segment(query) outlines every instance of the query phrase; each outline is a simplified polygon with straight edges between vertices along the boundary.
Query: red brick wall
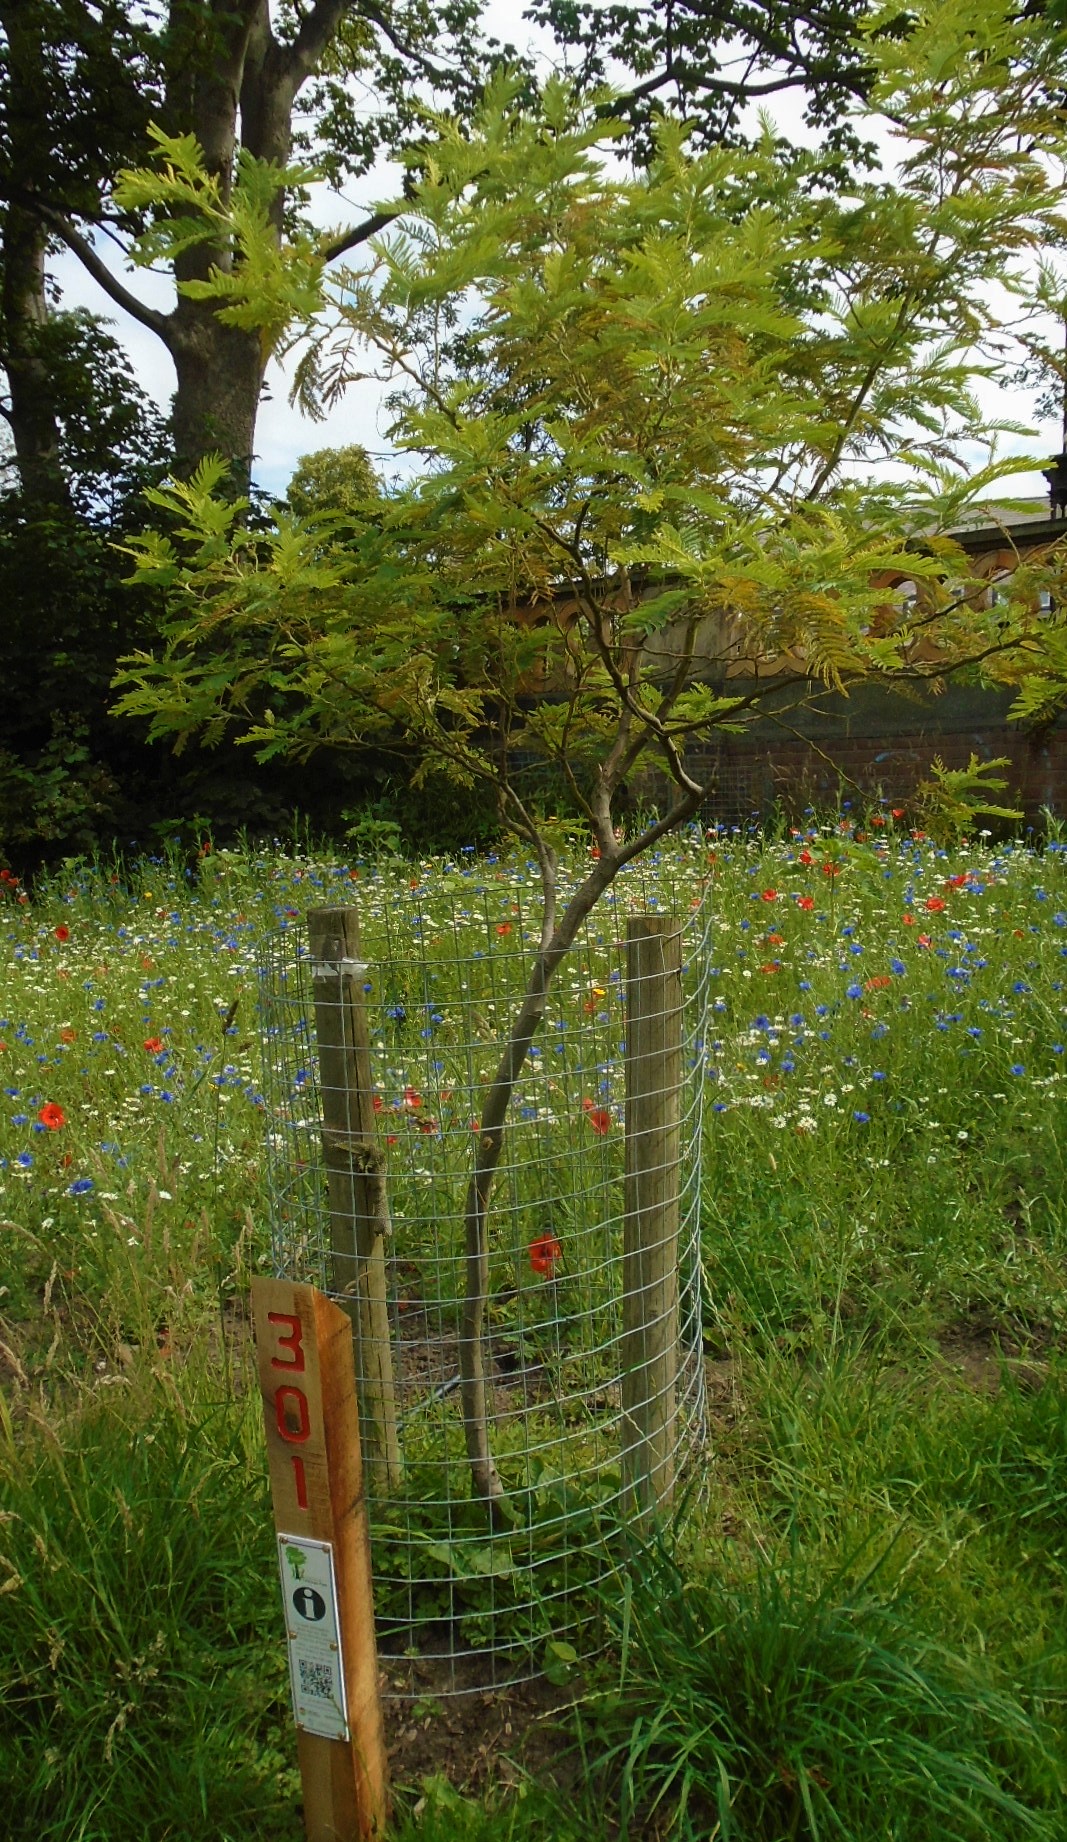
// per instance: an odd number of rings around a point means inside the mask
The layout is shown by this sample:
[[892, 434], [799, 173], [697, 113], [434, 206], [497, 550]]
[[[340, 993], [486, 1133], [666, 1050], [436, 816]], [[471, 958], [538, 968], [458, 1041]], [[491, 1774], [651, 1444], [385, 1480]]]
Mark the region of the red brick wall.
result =
[[905, 804], [916, 783], [927, 775], [936, 755], [950, 768], [966, 767], [972, 754], [985, 761], [1006, 755], [1012, 765], [1003, 772], [1010, 785], [1005, 793], [992, 796], [996, 803], [1022, 807], [1027, 823], [1039, 823], [1042, 807], [1067, 818], [1067, 726], [1058, 724], [1031, 735], [1001, 722], [952, 732], [929, 725], [917, 734], [882, 733], [788, 740], [763, 736], [724, 738], [719, 746], [692, 752], [688, 763], [714, 782], [706, 810], [707, 819], [735, 825], [767, 814], [778, 805], [794, 817], [810, 805], [821, 811], [836, 808], [840, 799], [875, 799], [884, 795], [891, 804]]

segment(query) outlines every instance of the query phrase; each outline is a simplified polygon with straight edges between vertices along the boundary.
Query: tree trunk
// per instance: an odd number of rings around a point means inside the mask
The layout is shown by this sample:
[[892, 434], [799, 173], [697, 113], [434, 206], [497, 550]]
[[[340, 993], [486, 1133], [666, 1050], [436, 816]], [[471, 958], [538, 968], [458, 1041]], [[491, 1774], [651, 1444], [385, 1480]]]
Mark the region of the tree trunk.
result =
[[[70, 508], [69, 487], [61, 461], [61, 440], [48, 360], [43, 339], [49, 316], [45, 287], [46, 226], [31, 202], [19, 203], [8, 198], [0, 256], [3, 274], [0, 296], [0, 359], [7, 376], [8, 403], [6, 415], [14, 446], [23, 495], [33, 508]], [[7, 116], [9, 180], [13, 194], [33, 195], [42, 158], [40, 112], [45, 81], [38, 23], [17, 6], [0, 4], [0, 19], [7, 41]]]
[[499, 1524], [505, 1492], [491, 1451], [486, 1381], [484, 1328], [489, 1284], [488, 1223], [492, 1188], [506, 1139], [506, 1117], [510, 1100], [545, 1012], [548, 993], [560, 963], [565, 959], [580, 927], [618, 871], [619, 859], [603, 856], [574, 895], [535, 960], [524, 995], [484, 1103], [465, 1207], [465, 1285], [459, 1346], [465, 1438], [474, 1494], [485, 1503], [492, 1526]]
[[171, 321], [171, 349], [177, 381], [172, 414], [176, 474], [187, 477], [206, 454], [217, 452], [231, 463], [231, 489], [236, 493], [247, 491], [251, 475], [255, 427], [265, 368], [258, 334], [225, 325], [207, 303], [180, 299]]
[[[282, 166], [291, 152], [293, 104], [302, 82], [311, 74], [344, 9], [336, 0], [317, 0], [293, 48], [277, 44], [271, 29], [269, 0], [234, 0], [228, 12], [208, 22], [197, 0], [173, 0], [172, 21], [183, 21], [187, 36], [200, 41], [202, 55], [199, 63], [184, 55], [168, 88], [168, 124], [174, 132], [194, 132], [209, 170], [219, 178], [225, 194], [231, 180], [240, 122], [240, 144], [250, 155]], [[172, 416], [178, 473], [189, 474], [206, 453], [218, 452], [231, 463], [233, 490], [246, 491], [251, 475], [255, 430], [267, 359], [259, 334], [223, 324], [211, 304], [179, 297], [168, 336], [178, 378]], [[206, 279], [212, 270], [228, 271], [233, 253], [223, 245], [202, 244], [185, 252], [176, 263], [176, 282]], [[273, 212], [277, 234], [281, 235], [285, 200], [279, 194]]]
[[61, 437], [53, 400], [50, 371], [42, 339], [48, 321], [44, 260], [47, 234], [39, 218], [29, 211], [10, 205], [5, 220], [2, 254], [3, 280], [0, 314], [0, 354], [7, 377], [9, 403], [7, 412], [24, 499], [35, 508], [70, 508], [69, 488], [61, 460]]

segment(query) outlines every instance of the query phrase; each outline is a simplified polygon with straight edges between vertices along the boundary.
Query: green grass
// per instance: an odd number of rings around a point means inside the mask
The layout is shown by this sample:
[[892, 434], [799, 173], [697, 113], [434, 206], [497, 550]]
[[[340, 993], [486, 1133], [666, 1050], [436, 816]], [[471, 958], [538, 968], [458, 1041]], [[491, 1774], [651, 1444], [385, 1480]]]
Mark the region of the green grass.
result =
[[[651, 1550], [602, 1594], [612, 1638], [602, 1664], [574, 1682], [579, 1709], [560, 1726], [556, 1771], [472, 1797], [439, 1778], [400, 1797], [396, 1835], [425, 1842], [719, 1838], [723, 1842], [917, 1842], [1062, 1836], [1067, 1778], [1067, 1301], [1064, 1079], [1067, 875], [1062, 852], [971, 848], [943, 857], [924, 841], [894, 836], [884, 850], [835, 825], [811, 839], [688, 841], [670, 876], [713, 876], [715, 991], [702, 1224], [707, 1349], [718, 1374], [701, 1498], [675, 1563]], [[5, 1415], [0, 1451], [0, 1779], [11, 1838], [296, 1840], [301, 1828], [258, 1408], [241, 1308], [249, 1276], [269, 1259], [255, 1004], [258, 937], [316, 900], [355, 888], [370, 946], [399, 969], [380, 1003], [384, 1111], [398, 1137], [418, 1130], [402, 1089], [424, 1066], [423, 980], [448, 917], [474, 887], [489, 929], [530, 927], [529, 869], [522, 863], [361, 866], [357, 882], [322, 863], [231, 853], [207, 860], [198, 888], [167, 862], [122, 869], [75, 866], [24, 904], [9, 892], [0, 911], [0, 1107], [0, 1359]], [[581, 1072], [566, 1067], [559, 1145], [584, 1147]], [[447, 1063], [457, 994], [438, 967], [431, 1053]], [[396, 928], [413, 881], [426, 922], [416, 977]], [[590, 987], [577, 977], [561, 986], [560, 1014], [580, 1015]], [[59, 1106], [64, 1125], [41, 1125], [43, 1107]]]
[[284, 1663], [266, 1615], [275, 1549], [257, 1425], [259, 1398], [222, 1398], [207, 1391], [211, 1365], [197, 1348], [181, 1368], [137, 1361], [121, 1383], [90, 1393], [69, 1411], [3, 1429], [4, 1715], [0, 1728], [0, 1785], [6, 1793], [4, 1833], [11, 1837], [117, 1842], [122, 1838], [292, 1836], [299, 1834]]

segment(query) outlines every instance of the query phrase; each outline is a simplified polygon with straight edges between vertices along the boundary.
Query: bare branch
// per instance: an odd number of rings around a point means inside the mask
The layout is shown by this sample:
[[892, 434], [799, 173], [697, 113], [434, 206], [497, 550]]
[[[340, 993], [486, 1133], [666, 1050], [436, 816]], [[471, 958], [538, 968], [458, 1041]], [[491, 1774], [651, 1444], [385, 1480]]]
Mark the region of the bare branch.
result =
[[361, 246], [384, 229], [400, 215], [403, 207], [398, 205], [372, 214], [359, 225], [341, 235], [325, 247], [322, 253], [326, 262], [332, 262], [352, 249]]
[[169, 350], [173, 350], [171, 317], [151, 308], [137, 297], [114, 275], [96, 252], [91, 242], [66, 218], [42, 205], [41, 212], [45, 219], [78, 258], [89, 273], [113, 302], [162, 340]]

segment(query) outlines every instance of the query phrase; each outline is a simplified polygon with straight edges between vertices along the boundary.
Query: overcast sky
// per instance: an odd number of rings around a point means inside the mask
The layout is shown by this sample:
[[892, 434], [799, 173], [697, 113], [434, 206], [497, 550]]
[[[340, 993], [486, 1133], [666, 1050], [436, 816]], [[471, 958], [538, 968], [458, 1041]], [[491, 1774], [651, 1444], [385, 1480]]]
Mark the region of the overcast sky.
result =
[[[261, 488], [282, 494], [300, 455], [314, 449], [357, 442], [366, 448], [387, 477], [391, 470], [381, 387], [369, 381], [350, 387], [343, 402], [321, 423], [311, 422], [288, 402], [292, 369], [272, 362], [257, 427], [255, 477]], [[127, 350], [143, 388], [166, 410], [174, 386], [170, 359], [158, 339], [114, 305], [71, 254], [54, 258], [51, 271], [62, 288], [64, 306], [81, 305], [108, 319]], [[341, 197], [326, 192], [317, 213], [326, 224], [357, 222], [375, 203], [397, 189], [386, 165], [362, 181], [350, 185]], [[487, 29], [499, 38], [543, 56], [550, 42], [522, 19], [521, 7], [504, 0], [489, 0], [483, 11]], [[104, 241], [98, 247], [129, 287], [147, 303], [167, 312], [173, 304], [172, 288], [164, 277], [122, 270], [118, 249]], [[1030, 438], [1005, 438], [1003, 452], [1044, 460], [1061, 444], [1059, 427], [1045, 424]], [[998, 389], [989, 404], [991, 413], [1023, 423], [1033, 423], [1032, 400]], [[1004, 483], [999, 494], [1041, 495], [1045, 483], [1034, 473]], [[792, 136], [799, 126], [797, 109], [784, 97], [776, 99], [775, 117]], [[984, 457], [976, 453], [972, 463], [979, 465]]]

